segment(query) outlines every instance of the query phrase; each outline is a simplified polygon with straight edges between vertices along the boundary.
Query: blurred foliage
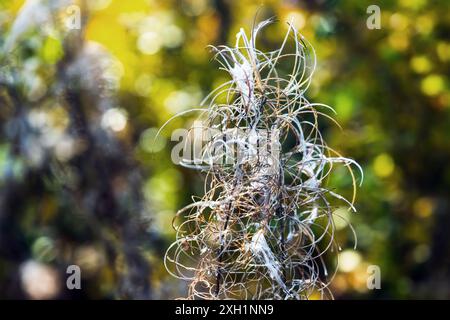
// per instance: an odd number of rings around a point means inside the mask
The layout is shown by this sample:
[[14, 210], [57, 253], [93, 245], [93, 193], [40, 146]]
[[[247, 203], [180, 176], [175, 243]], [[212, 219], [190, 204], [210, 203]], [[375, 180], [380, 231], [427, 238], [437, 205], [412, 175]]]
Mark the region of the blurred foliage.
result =
[[[338, 213], [349, 219], [358, 236], [358, 248], [352, 251], [353, 237], [345, 222], [337, 220], [338, 238], [344, 251], [340, 253], [341, 266], [332, 287], [336, 298], [450, 298], [450, 124], [449, 68], [450, 64], [450, 21], [448, 1], [414, 0], [389, 0], [381, 2], [381, 29], [369, 30], [366, 25], [368, 1], [319, 0], [315, 1], [183, 0], [90, 0], [82, 13], [83, 35], [76, 30], [54, 30], [39, 19], [22, 33], [12, 54], [1, 52], [0, 125], [0, 297], [101, 298], [174, 298], [185, 294], [185, 287], [167, 274], [162, 263], [163, 252], [175, 235], [170, 223], [176, 210], [191, 201], [190, 196], [202, 194], [202, 176], [174, 165], [170, 159], [172, 131], [189, 125], [195, 117], [184, 116], [173, 121], [166, 127], [157, 143], [152, 143], [158, 128], [176, 113], [197, 105], [206, 94], [227, 79], [207, 48], [209, 44], [234, 43], [234, 36], [241, 26], [249, 30], [257, 13], [258, 21], [273, 16], [282, 22], [269, 27], [260, 40], [267, 48], [279, 44], [286, 29], [285, 21], [292, 20], [314, 47], [318, 56], [318, 68], [307, 96], [311, 100], [334, 106], [343, 131], [324, 123], [325, 140], [339, 152], [358, 161], [364, 169], [366, 179], [358, 192], [356, 215], [338, 208]], [[11, 36], [12, 25], [24, 1], [2, 0], [0, 4], [0, 46]], [[64, 290], [65, 269], [70, 264], [82, 265], [82, 292]], [[382, 290], [368, 290], [366, 284], [368, 265], [381, 266]], [[351, 181], [337, 171], [334, 184], [349, 193]], [[67, 4], [51, 10], [65, 16]], [[43, 0], [41, 6], [51, 6]]]

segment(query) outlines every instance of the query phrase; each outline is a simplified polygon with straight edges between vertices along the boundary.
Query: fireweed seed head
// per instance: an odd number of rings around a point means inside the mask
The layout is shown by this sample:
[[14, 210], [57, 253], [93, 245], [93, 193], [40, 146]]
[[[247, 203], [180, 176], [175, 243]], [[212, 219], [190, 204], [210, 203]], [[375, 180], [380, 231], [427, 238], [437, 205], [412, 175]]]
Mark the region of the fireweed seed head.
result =
[[[273, 21], [267, 19], [254, 27], [249, 36], [242, 29], [237, 33], [235, 47], [221, 46], [212, 48], [222, 69], [229, 74], [230, 80], [211, 92], [202, 103], [207, 108], [190, 110], [200, 112], [199, 122], [206, 134], [201, 134], [201, 145], [195, 157], [181, 156], [177, 163], [206, 173], [204, 197], [177, 211], [174, 221], [176, 240], [168, 249], [165, 256], [165, 266], [170, 274], [189, 283], [188, 299], [307, 299], [314, 292], [321, 294], [322, 298], [333, 297], [328, 287], [334, 272], [329, 272], [322, 256], [328, 251], [339, 252], [339, 247], [334, 238], [333, 202], [340, 202], [354, 211], [356, 179], [352, 169], [357, 168], [362, 176], [362, 168], [354, 161], [342, 156], [325, 144], [318, 126], [321, 118], [334, 119], [324, 112], [334, 110], [327, 105], [309, 102], [305, 96], [316, 66], [316, 58], [314, 50], [307, 40], [290, 24], [279, 49], [267, 52], [258, 49], [256, 41], [258, 32]], [[350, 200], [327, 188], [326, 182], [336, 165], [346, 166], [353, 181], [353, 196]], [[191, 127], [185, 135], [196, 129]]]

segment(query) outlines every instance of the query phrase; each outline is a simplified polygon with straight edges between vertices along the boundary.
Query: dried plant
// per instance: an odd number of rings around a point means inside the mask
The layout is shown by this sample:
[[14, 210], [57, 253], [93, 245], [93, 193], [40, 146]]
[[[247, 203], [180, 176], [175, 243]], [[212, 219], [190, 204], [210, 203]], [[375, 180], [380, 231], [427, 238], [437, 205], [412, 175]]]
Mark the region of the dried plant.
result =
[[[319, 118], [324, 117], [336, 122], [325, 111], [334, 110], [327, 105], [309, 102], [304, 95], [310, 84], [317, 63], [314, 50], [307, 40], [289, 23], [286, 35], [279, 49], [268, 52], [257, 50], [256, 39], [261, 29], [273, 21], [267, 19], [253, 28], [249, 38], [241, 28], [234, 47], [213, 47], [221, 67], [231, 75], [231, 79], [212, 92], [202, 103], [209, 108], [203, 109], [200, 117], [203, 127], [211, 132], [199, 158], [180, 161], [182, 165], [206, 172], [204, 197], [178, 211], [174, 220], [176, 240], [167, 251], [165, 259], [166, 268], [173, 276], [190, 282], [188, 299], [307, 299], [314, 292], [319, 292], [323, 298], [333, 297], [328, 287], [334, 273], [327, 272], [324, 255], [328, 251], [338, 252], [339, 247], [334, 238], [333, 203], [342, 202], [354, 211], [356, 180], [351, 165], [363, 172], [355, 161], [345, 158], [325, 144], [319, 129]], [[337, 163], [347, 167], [353, 182], [353, 197], [349, 200], [326, 187], [327, 180]], [[283, 71], [287, 66], [291, 72]]]

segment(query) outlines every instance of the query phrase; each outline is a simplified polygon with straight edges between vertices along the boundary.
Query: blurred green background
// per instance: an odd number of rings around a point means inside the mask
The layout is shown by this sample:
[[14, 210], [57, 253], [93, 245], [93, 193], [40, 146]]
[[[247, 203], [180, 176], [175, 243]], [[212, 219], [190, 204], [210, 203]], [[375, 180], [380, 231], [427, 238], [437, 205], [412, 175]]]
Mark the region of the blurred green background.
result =
[[[312, 1], [186, 0], [89, 0], [81, 12], [82, 30], [62, 30], [59, 26], [70, 4], [62, 1], [26, 1], [31, 10], [19, 12], [25, 1], [0, 0], [0, 44], [3, 49], [16, 34], [11, 52], [1, 51], [0, 92], [0, 298], [91, 298], [173, 298], [185, 295], [186, 285], [169, 276], [162, 263], [165, 250], [174, 238], [171, 222], [176, 210], [189, 203], [192, 195], [202, 195], [202, 175], [172, 164], [170, 159], [172, 130], [189, 126], [195, 115], [179, 117], [167, 126], [157, 144], [152, 142], [158, 128], [176, 113], [196, 106], [207, 93], [228, 79], [213, 60], [207, 45], [234, 44], [236, 32], [243, 26], [249, 32], [257, 10], [259, 21], [273, 16], [279, 21], [263, 32], [260, 42], [273, 47], [280, 44], [290, 19], [315, 48], [318, 58], [318, 67], [307, 95], [310, 101], [325, 103], [335, 108], [342, 131], [324, 124], [325, 141], [339, 152], [358, 161], [364, 169], [365, 180], [357, 195], [357, 215], [338, 208], [350, 221], [359, 237], [357, 249], [353, 250], [353, 237], [346, 223], [337, 222], [341, 265], [331, 287], [336, 299], [387, 299], [450, 298], [450, 95], [448, 78], [450, 63], [450, 2], [425, 0], [355, 1], [323, 0]], [[82, 272], [82, 290], [65, 289], [66, 267], [72, 264], [80, 265]], [[366, 285], [368, 265], [378, 265], [381, 271], [381, 290], [369, 290]], [[381, 10], [381, 29], [369, 30], [366, 25], [368, 5], [377, 4]], [[334, 184], [348, 196], [352, 186], [343, 170], [336, 172]]]

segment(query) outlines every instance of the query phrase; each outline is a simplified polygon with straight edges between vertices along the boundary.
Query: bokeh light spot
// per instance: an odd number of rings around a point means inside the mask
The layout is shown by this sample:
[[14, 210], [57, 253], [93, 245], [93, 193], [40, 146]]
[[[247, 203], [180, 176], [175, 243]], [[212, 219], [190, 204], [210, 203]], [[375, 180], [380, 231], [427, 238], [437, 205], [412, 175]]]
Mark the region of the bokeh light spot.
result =
[[20, 275], [23, 289], [31, 299], [51, 299], [56, 297], [60, 289], [60, 281], [58, 273], [53, 267], [31, 260], [22, 264], [20, 268]]
[[298, 11], [291, 11], [286, 17], [286, 19], [287, 21], [292, 22], [293, 26], [299, 30], [303, 28], [304, 27], [306, 23], [306, 19], [304, 14], [302, 12]]
[[411, 68], [417, 73], [426, 73], [430, 71], [432, 67], [432, 65], [429, 59], [425, 56], [416, 56], [412, 58], [410, 62]]
[[149, 128], [142, 133], [140, 139], [140, 147], [145, 151], [149, 153], [159, 152], [160, 151], [165, 147], [166, 143], [166, 138], [161, 135], [156, 136], [159, 130], [158, 128]]
[[384, 153], [377, 156], [374, 161], [373, 168], [376, 175], [383, 178], [390, 176], [394, 171], [395, 167], [394, 162], [390, 155]]
[[160, 49], [162, 45], [161, 37], [158, 33], [151, 31], [142, 34], [138, 39], [137, 48], [143, 53], [148, 55], [152, 55], [158, 52]]
[[434, 74], [428, 76], [422, 80], [421, 85], [421, 89], [424, 94], [431, 96], [435, 96], [442, 92], [445, 88], [445, 83], [443, 77], [439, 75]]
[[126, 127], [127, 121], [127, 115], [126, 111], [120, 108], [113, 108], [109, 109], [103, 114], [101, 122], [102, 127], [106, 129], [109, 129], [116, 132], [122, 131]]
[[345, 250], [339, 254], [339, 270], [343, 272], [351, 272], [355, 270], [358, 266], [362, 259], [360, 254], [357, 252], [353, 250]]
[[343, 207], [341, 208], [339, 208], [333, 212], [333, 219], [335, 226], [337, 230], [341, 230], [345, 228], [349, 224], [350, 218], [350, 213], [347, 208]]
[[432, 199], [425, 197], [421, 197], [423, 198], [420, 198], [414, 202], [413, 208], [415, 215], [424, 218], [431, 216], [434, 210], [435, 205]]

